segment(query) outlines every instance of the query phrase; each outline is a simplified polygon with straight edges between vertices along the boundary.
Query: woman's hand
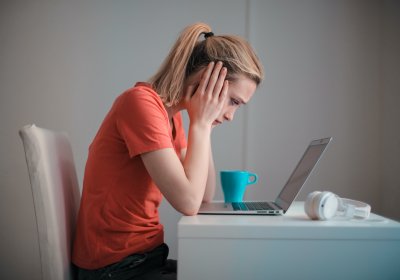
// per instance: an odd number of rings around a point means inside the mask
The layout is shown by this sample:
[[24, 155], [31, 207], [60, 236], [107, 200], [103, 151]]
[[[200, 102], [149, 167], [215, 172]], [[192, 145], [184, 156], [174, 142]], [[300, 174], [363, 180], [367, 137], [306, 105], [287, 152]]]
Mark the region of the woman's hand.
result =
[[227, 95], [228, 87], [228, 81], [225, 80], [227, 73], [227, 69], [223, 66], [222, 62], [216, 62], [218, 63], [211, 62], [203, 72], [200, 81], [196, 89], [196, 84], [192, 84], [188, 86], [185, 98], [185, 100], [189, 117], [192, 124], [194, 123], [202, 125], [211, 126], [214, 121], [218, 118], [221, 113]]

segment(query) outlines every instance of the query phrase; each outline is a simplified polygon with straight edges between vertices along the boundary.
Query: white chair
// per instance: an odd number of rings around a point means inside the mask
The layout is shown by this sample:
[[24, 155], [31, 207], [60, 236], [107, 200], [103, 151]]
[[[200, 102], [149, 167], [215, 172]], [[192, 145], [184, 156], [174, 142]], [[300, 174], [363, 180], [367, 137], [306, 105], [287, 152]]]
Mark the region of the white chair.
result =
[[38, 127], [34, 125], [27, 125], [20, 130], [19, 133], [23, 143], [31, 186], [33, 197], [35, 215], [38, 233], [38, 240], [40, 251], [41, 271], [43, 280], [69, 280], [74, 278], [74, 270], [71, 264], [71, 250], [80, 198], [80, 194], [72, 151], [67, 135], [61, 132], [56, 132]]

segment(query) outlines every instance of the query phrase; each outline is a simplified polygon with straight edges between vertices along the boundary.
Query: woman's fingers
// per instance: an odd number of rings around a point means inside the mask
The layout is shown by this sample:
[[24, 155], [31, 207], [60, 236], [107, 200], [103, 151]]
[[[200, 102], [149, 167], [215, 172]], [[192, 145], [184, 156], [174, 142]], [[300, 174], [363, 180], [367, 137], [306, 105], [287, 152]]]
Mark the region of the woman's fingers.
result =
[[222, 66], [224, 64], [220, 61], [216, 63], [211, 61], [203, 73], [198, 87], [197, 91], [202, 94], [207, 94], [212, 96], [219, 95], [223, 85], [227, 72], [226, 68]]
[[220, 94], [218, 94], [216, 95], [216, 99], [218, 103], [219, 104], [218, 109], [221, 110], [224, 104], [228, 94], [229, 83], [226, 79], [223, 83], [222, 90], [221, 88]]
[[220, 98], [221, 92], [222, 91], [226, 80], [225, 80], [227, 72], [227, 69], [224, 67], [223, 67], [220, 72], [217, 80], [213, 90], [212, 96], [217, 100]]
[[198, 91], [203, 94], [206, 91], [208, 83], [209, 83], [210, 76], [214, 68], [214, 62], [210, 62], [205, 71], [204, 71], [202, 76], [198, 87]]
[[221, 91], [221, 94], [219, 96], [219, 101], [224, 101], [226, 99], [228, 91], [229, 85], [229, 83], [226, 79], [223, 83], [223, 87]]
[[[222, 73], [225, 71], [222, 71], [223, 63], [219, 61], [215, 65], [211, 74], [207, 85], [206, 92], [210, 97], [220, 93], [221, 88], [226, 75], [226, 73]], [[215, 91], [218, 89], [219, 87], [219, 91]]]
[[190, 85], [187, 89], [188, 91], [185, 97], [188, 104], [188, 111], [191, 121], [203, 121], [209, 124], [211, 124], [218, 118], [225, 103], [228, 90], [228, 81], [225, 80], [227, 73], [227, 69], [224, 67], [222, 61], [217, 63], [210, 63], [204, 71], [198, 85]]

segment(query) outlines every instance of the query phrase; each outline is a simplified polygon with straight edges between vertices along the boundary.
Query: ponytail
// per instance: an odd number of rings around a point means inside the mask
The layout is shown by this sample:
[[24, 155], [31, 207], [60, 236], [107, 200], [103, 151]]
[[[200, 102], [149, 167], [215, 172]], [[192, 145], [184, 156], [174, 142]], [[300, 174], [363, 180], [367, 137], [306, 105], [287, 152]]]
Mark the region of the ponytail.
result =
[[[196, 23], [185, 28], [182, 32], [158, 71], [150, 80], [153, 88], [158, 93], [164, 104], [168, 107], [175, 105], [182, 99], [185, 79], [202, 68], [212, 61], [221, 61], [228, 71], [227, 80], [234, 80], [239, 75], [243, 75], [252, 80], [259, 86], [263, 78], [263, 68], [257, 56], [251, 46], [242, 38], [238, 36], [227, 35], [215, 36], [211, 30], [210, 26], [204, 23]], [[204, 40], [199, 41], [199, 37], [204, 33]]]
[[187, 65], [193, 50], [200, 36], [204, 33], [211, 32], [211, 28], [207, 24], [201, 23], [197, 23], [185, 28], [182, 32], [158, 71], [150, 80], [153, 87], [160, 96], [165, 105], [168, 107], [174, 105], [180, 101], [182, 97], [186, 70]]

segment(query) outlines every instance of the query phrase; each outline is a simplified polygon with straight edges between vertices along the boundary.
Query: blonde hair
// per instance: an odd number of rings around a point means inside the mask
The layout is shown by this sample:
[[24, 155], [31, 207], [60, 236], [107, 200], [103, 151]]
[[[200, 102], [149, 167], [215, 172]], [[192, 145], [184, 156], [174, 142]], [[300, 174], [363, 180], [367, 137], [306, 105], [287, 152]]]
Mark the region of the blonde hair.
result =
[[[183, 30], [161, 66], [155, 75], [149, 81], [154, 89], [159, 95], [166, 106], [171, 106], [176, 104], [182, 99], [184, 85], [186, 78], [195, 73], [212, 61], [221, 61], [228, 70], [227, 80], [234, 80], [237, 75], [241, 74], [249, 78], [259, 85], [263, 78], [263, 68], [256, 54], [248, 42], [239, 36], [229, 35], [223, 35], [217, 36], [212, 33], [210, 26], [204, 23], [196, 23], [187, 27]], [[199, 40], [199, 37], [204, 34], [204, 40]]]

